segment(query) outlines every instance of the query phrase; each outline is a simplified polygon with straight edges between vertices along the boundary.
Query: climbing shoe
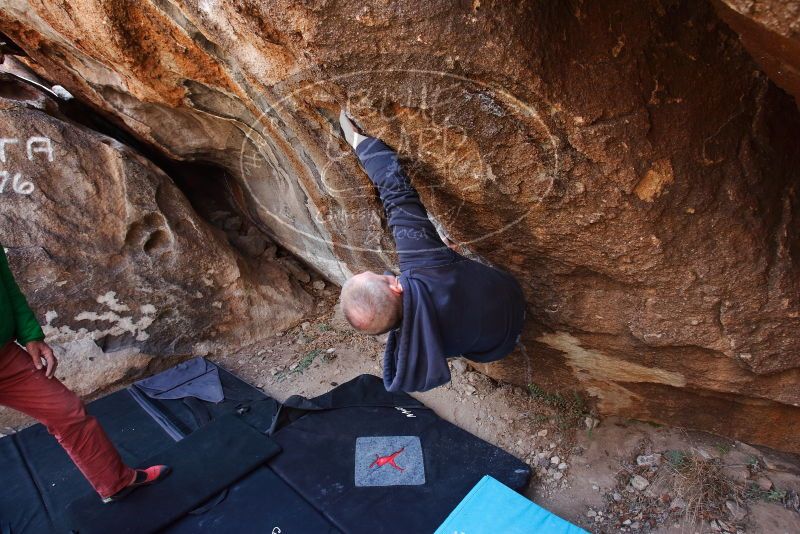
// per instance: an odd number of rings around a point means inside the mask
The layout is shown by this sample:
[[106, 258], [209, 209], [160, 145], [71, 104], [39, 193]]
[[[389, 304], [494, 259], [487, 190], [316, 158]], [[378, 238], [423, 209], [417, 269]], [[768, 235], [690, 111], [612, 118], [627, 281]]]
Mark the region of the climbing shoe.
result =
[[103, 498], [103, 503], [109, 503], [121, 500], [123, 498], [139, 487], [150, 485], [164, 479], [171, 471], [171, 467], [164, 465], [157, 465], [144, 469], [136, 469], [133, 482], [112, 496]]
[[361, 134], [358, 129], [349, 118], [343, 109], [340, 112], [339, 120], [345, 139], [355, 149], [361, 141], [362, 141], [368, 138]]

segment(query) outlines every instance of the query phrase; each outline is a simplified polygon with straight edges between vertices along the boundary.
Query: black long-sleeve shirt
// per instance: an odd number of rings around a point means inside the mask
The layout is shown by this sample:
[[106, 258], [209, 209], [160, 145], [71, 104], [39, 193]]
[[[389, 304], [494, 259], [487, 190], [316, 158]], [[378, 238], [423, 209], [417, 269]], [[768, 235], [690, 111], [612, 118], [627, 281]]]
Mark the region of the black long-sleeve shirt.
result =
[[497, 360], [512, 352], [522, 328], [525, 314], [525, 301], [520, 286], [510, 274], [466, 258], [447, 247], [441, 240], [415, 190], [401, 168], [396, 154], [380, 140], [369, 138], [358, 145], [357, 153], [369, 177], [378, 189], [398, 251], [401, 275], [399, 279], [403, 289], [403, 316], [401, 326], [390, 332], [384, 357], [384, 383], [388, 391], [424, 391], [443, 384], [451, 380], [446, 358], [462, 355], [474, 361], [483, 363]]

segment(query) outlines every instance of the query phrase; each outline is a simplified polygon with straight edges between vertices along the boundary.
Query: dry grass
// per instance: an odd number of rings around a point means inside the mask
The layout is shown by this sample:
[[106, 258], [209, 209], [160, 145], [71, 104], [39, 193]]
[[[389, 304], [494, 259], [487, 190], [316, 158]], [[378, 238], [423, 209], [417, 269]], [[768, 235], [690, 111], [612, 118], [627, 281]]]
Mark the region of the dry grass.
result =
[[[720, 460], [693, 448], [689, 450], [670, 450], [660, 453], [662, 459], [654, 464], [638, 465], [634, 462], [623, 462], [617, 477], [617, 498], [610, 494], [606, 511], [610, 522], [602, 532], [611, 532], [614, 527], [626, 531], [623, 521], [628, 519], [641, 525], [637, 532], [646, 533], [669, 521], [681, 525], [682, 532], [696, 532], [704, 524], [709, 524], [721, 531], [734, 533], [744, 529], [745, 514], [747, 498], [744, 485], [731, 479], [723, 469], [726, 465]], [[651, 483], [643, 490], [633, 490], [632, 478], [639, 474]], [[643, 441], [639, 446], [638, 454], [649, 455], [654, 453], [650, 441]]]
[[720, 520], [725, 517], [728, 525], [737, 523], [725, 504], [732, 500], [740, 509], [746, 506], [745, 486], [727, 477], [723, 471], [723, 464], [717, 459], [703, 457], [697, 454], [680, 451], [668, 451], [663, 465], [653, 486], [660, 488], [676, 498], [680, 498], [685, 504], [682, 514], [685, 524], [697, 524], [703, 521]]
[[712, 459], [706, 459], [693, 455], [688, 455], [678, 465], [668, 464], [673, 476], [674, 494], [685, 501], [687, 512], [699, 518], [705, 519], [725, 513], [725, 502], [731, 500], [741, 507], [744, 499], [744, 487], [729, 479], [723, 474], [721, 463]]

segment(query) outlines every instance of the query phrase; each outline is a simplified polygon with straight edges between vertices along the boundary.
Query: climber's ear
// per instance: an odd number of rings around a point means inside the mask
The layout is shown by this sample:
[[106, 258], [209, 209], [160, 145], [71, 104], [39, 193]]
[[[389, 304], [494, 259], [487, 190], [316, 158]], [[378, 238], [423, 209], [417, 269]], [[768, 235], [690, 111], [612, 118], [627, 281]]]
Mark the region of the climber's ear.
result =
[[399, 281], [399, 278], [395, 277], [396, 276], [391, 276], [389, 282], [389, 289], [395, 294], [399, 295], [403, 293], [403, 288]]

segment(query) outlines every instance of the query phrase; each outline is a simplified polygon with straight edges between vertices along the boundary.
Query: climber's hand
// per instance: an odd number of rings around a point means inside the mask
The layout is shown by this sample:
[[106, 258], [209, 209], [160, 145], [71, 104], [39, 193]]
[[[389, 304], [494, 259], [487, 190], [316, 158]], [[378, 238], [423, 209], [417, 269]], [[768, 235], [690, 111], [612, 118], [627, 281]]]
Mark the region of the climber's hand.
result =
[[443, 237], [443, 242], [444, 240], [445, 245], [455, 252], [459, 252], [459, 245], [448, 238], [447, 237]]
[[58, 363], [51, 347], [46, 343], [42, 341], [30, 341], [25, 347], [37, 369], [40, 370], [44, 367], [46, 368], [46, 375], [48, 379], [53, 377]]

